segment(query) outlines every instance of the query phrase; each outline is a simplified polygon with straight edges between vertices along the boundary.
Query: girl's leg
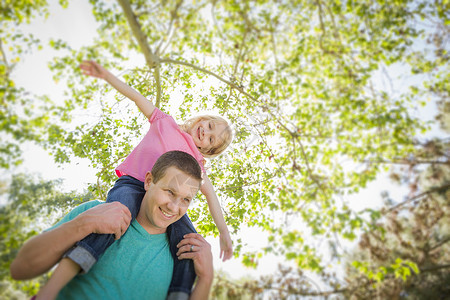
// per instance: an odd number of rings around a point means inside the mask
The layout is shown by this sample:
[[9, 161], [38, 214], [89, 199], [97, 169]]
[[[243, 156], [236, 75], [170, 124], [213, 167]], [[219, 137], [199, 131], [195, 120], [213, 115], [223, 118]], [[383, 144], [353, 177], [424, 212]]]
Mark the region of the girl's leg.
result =
[[169, 240], [170, 248], [174, 261], [174, 266], [172, 280], [169, 289], [168, 299], [188, 299], [190, 294], [196, 277], [195, 272], [194, 265], [192, 260], [178, 260], [176, 254], [178, 251], [177, 245], [183, 238], [183, 236], [189, 233], [196, 233], [195, 228], [186, 213], [182, 218], [168, 227], [167, 232]]
[[[114, 241], [114, 234], [91, 234], [77, 243], [75, 247], [68, 251], [64, 256], [69, 258], [79, 265], [84, 273], [88, 272], [92, 266], [96, 263], [98, 259]], [[113, 188], [108, 193], [106, 202], [113, 202], [117, 201], [127, 206], [131, 213], [133, 221], [135, 219], [139, 211], [142, 200], [145, 193], [144, 183], [130, 176], [121, 176], [116, 182]]]

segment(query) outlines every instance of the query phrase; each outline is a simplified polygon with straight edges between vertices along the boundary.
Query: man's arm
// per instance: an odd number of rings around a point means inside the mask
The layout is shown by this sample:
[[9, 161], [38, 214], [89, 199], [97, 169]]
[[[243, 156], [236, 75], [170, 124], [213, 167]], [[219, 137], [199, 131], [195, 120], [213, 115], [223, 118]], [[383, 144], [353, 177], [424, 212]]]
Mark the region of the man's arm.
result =
[[[212, 254], [211, 251], [211, 247], [207, 241], [200, 235], [196, 233], [191, 233], [184, 236], [184, 238], [177, 246], [179, 249], [177, 253], [178, 259], [193, 259], [195, 271], [198, 279], [189, 299], [192, 300], [203, 300], [208, 299], [213, 280], [214, 275]], [[193, 250], [191, 253], [191, 246], [193, 246]]]
[[30, 279], [46, 272], [56, 264], [61, 259], [62, 255], [78, 241], [82, 239], [91, 233], [106, 233], [115, 234], [117, 240], [125, 232], [128, 227], [131, 220], [131, 215], [127, 207], [117, 202], [98, 205], [80, 214], [73, 219], [49, 231], [40, 234], [27, 241], [22, 247], [10, 267], [11, 277], [17, 280], [21, 280]]

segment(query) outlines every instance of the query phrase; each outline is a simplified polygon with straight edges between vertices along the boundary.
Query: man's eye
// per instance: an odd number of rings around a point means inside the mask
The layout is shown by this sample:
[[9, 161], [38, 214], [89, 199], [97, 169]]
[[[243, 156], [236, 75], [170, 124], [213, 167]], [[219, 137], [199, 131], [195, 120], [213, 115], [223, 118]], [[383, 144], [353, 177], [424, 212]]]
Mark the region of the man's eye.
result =
[[209, 125], [209, 129], [212, 129], [212, 126], [210, 122]]
[[173, 191], [169, 190], [168, 189], [168, 193], [172, 195], [174, 195]]
[[191, 200], [188, 198], [184, 198], [184, 201], [188, 202], [189, 204]]

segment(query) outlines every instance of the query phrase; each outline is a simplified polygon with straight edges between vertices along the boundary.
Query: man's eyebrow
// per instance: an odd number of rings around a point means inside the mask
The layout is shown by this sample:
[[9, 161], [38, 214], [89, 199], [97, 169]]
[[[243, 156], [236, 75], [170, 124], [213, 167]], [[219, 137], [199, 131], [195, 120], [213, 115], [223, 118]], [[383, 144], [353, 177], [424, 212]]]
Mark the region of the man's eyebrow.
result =
[[[180, 195], [180, 192], [178, 188], [179, 183], [178, 182], [176, 183], [172, 183], [168, 185], [168, 188], [172, 190], [176, 195]], [[190, 185], [188, 185], [189, 187], [189, 195], [184, 196], [184, 197], [193, 199], [195, 197], [196, 193], [192, 192], [199, 189], [194, 186]]]
[[169, 184], [167, 184], [167, 188], [171, 190], [172, 190], [172, 192], [178, 193], [179, 191], [178, 187], [178, 183], [175, 184], [171, 183]]

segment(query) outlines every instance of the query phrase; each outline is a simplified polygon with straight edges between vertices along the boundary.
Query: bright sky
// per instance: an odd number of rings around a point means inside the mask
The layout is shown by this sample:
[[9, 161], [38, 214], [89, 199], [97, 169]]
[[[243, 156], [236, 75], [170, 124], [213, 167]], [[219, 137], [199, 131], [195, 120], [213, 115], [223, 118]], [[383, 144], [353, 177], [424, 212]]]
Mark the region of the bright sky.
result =
[[[46, 21], [38, 20], [27, 26], [27, 30], [40, 38], [44, 45], [48, 44], [49, 38], [60, 38], [67, 41], [74, 48], [89, 44], [96, 34], [96, 24], [91, 12], [91, 7], [87, 0], [70, 1], [69, 8], [65, 10], [56, 5], [52, 6], [50, 17]], [[32, 172], [39, 173], [46, 179], [64, 178], [64, 187], [68, 190], [81, 190], [87, 187], [87, 183], [96, 181], [95, 170], [89, 167], [87, 161], [76, 159], [69, 165], [58, 168], [51, 158], [43, 150], [31, 145], [26, 145], [25, 164], [11, 171], [16, 172]], [[13, 78], [18, 86], [22, 86], [36, 95], [49, 94], [52, 100], [62, 98], [62, 92], [64, 88], [64, 82], [55, 83], [50, 72], [47, 67], [47, 61], [57, 53], [45, 46], [42, 51], [36, 51], [24, 59], [13, 72]], [[379, 180], [371, 184], [369, 188], [348, 199], [352, 208], [356, 211], [369, 207], [379, 207], [381, 201], [380, 192], [388, 189], [392, 198], [400, 201], [406, 193], [405, 189], [391, 184], [386, 176], [380, 176]], [[219, 253], [218, 239], [208, 238], [213, 248], [215, 269], [223, 269], [233, 277], [242, 277], [245, 273], [258, 274], [269, 274], [273, 272], [280, 260], [277, 258], [268, 256], [260, 262], [260, 267], [255, 271], [247, 269], [240, 264], [240, 260], [234, 260], [223, 263], [218, 259]], [[243, 230], [241, 234], [242, 238], [248, 245], [252, 249], [265, 246], [265, 238], [253, 230]], [[428, 120], [433, 115], [434, 106], [430, 105], [421, 112]], [[382, 79], [379, 84], [383, 84]]]

